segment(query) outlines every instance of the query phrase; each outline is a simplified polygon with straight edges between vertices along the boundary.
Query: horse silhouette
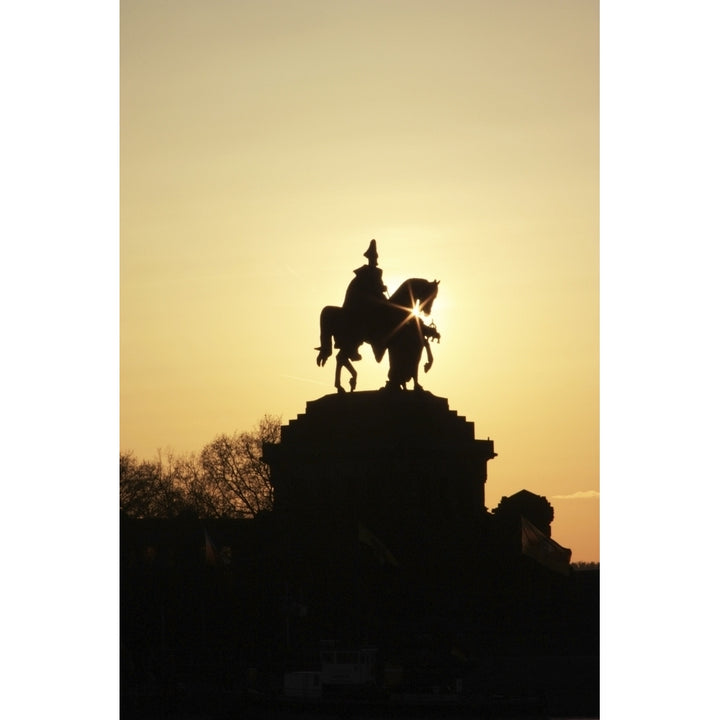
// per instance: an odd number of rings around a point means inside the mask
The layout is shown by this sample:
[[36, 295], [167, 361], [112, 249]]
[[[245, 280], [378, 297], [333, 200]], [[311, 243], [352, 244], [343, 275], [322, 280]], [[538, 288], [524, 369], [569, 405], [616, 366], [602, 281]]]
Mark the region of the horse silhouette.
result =
[[344, 366], [350, 373], [350, 391], [354, 390], [357, 383], [357, 372], [350, 361], [360, 359], [356, 349], [363, 341], [370, 344], [377, 362], [381, 362], [387, 350], [389, 361], [387, 389], [405, 389], [408, 381], [413, 380], [414, 390], [423, 390], [418, 381], [418, 371], [423, 349], [427, 351], [428, 359], [424, 367], [426, 373], [432, 365], [433, 359], [428, 339], [440, 340], [440, 335], [433, 324], [426, 326], [419, 314], [430, 315], [438, 290], [439, 281], [412, 278], [405, 281], [389, 298], [368, 302], [365, 307], [351, 310], [345, 307], [327, 306], [322, 309], [320, 316], [320, 345], [316, 363], [322, 368], [332, 353], [333, 343], [338, 352], [336, 357], [335, 386], [338, 392], [345, 392], [341, 382], [341, 371]]

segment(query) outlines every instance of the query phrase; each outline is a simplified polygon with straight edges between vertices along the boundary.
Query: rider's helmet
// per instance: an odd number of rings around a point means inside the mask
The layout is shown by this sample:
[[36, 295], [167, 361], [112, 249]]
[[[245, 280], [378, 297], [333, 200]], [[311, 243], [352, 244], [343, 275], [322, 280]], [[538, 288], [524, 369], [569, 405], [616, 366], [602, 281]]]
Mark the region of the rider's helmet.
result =
[[363, 255], [370, 260], [374, 260], [377, 261], [378, 255], [376, 244], [376, 240], [372, 239], [369, 246], [367, 250]]

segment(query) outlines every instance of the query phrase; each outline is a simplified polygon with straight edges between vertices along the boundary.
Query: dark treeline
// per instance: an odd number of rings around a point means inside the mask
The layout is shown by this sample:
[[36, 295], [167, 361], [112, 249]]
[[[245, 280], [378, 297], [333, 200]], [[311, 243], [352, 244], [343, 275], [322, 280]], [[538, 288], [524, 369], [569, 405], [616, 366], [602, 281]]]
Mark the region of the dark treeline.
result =
[[138, 460], [131, 451], [121, 453], [119, 471], [120, 509], [127, 516], [133, 518], [173, 518], [185, 514], [195, 515], [199, 518], [254, 518], [264, 511], [272, 510], [273, 493], [268, 466], [262, 460], [263, 443], [278, 443], [280, 436], [281, 420], [280, 416], [264, 415], [252, 431], [219, 435], [197, 454], [176, 455], [169, 452], [153, 461]]

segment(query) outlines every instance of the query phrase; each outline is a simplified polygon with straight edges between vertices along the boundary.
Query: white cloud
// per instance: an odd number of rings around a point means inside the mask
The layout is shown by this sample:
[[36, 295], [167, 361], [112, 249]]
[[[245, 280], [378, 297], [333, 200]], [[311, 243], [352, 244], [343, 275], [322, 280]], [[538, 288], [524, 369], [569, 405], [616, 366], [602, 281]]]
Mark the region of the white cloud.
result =
[[578, 499], [592, 499], [599, 498], [600, 494], [598, 491], [590, 490], [586, 491], [579, 491], [571, 494], [565, 495], [555, 495], [551, 497], [554, 499], [567, 499], [571, 500]]

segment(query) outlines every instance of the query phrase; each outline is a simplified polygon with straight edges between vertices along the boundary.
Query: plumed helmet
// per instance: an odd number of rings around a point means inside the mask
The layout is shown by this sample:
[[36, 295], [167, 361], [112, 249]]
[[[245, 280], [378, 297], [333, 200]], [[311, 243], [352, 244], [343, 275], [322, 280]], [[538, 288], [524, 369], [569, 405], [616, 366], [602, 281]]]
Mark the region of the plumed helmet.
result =
[[376, 240], [372, 239], [369, 246], [367, 250], [363, 255], [369, 259], [373, 259], [377, 260], [378, 256], [376, 245]]

